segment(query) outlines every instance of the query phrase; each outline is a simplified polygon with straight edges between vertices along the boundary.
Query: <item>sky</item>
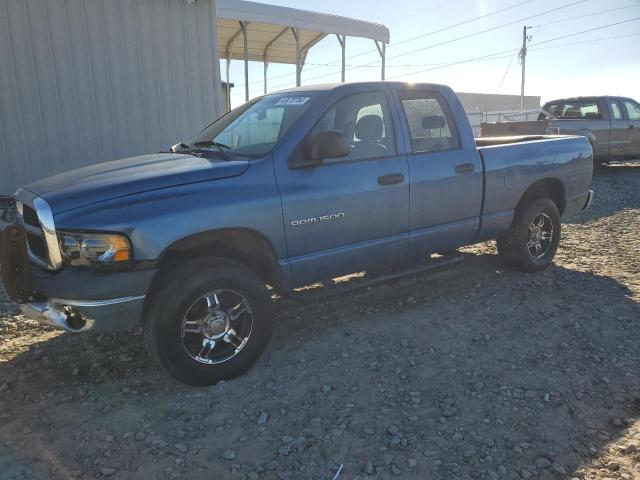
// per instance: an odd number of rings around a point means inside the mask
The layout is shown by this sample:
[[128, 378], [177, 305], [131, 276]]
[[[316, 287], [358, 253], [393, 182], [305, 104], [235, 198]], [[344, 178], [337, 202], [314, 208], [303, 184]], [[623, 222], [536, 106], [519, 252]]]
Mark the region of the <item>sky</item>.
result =
[[[461, 92], [520, 94], [521, 67], [517, 52], [521, 45], [523, 25], [530, 26], [526, 72], [525, 95], [540, 95], [543, 101], [569, 96], [586, 95], [625, 95], [640, 100], [640, 0], [440, 0], [428, 1], [406, 0], [270, 0], [265, 3], [339, 15], [386, 25], [390, 31], [390, 43], [387, 47], [386, 79], [414, 82], [444, 83]], [[332, 34], [310, 49], [302, 75], [302, 85], [340, 81], [341, 50], [337, 40]], [[380, 80], [380, 58], [372, 40], [347, 37], [346, 81]], [[295, 86], [295, 65], [270, 64], [269, 69], [269, 92]], [[232, 92], [232, 107], [244, 103], [244, 69], [242, 61], [232, 61], [230, 77], [235, 86]], [[263, 94], [262, 62], [250, 62], [249, 75], [251, 98]], [[225, 70], [222, 60], [221, 69], [224, 80]]]

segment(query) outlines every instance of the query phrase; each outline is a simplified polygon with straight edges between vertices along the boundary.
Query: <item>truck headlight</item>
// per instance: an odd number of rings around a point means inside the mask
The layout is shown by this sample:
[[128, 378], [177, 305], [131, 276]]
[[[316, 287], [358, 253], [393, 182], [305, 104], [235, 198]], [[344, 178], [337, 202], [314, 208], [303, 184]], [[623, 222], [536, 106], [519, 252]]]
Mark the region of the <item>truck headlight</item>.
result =
[[69, 232], [58, 232], [58, 240], [64, 264], [72, 266], [113, 265], [126, 263], [132, 259], [132, 249], [129, 241], [125, 236], [116, 234], [104, 234]]

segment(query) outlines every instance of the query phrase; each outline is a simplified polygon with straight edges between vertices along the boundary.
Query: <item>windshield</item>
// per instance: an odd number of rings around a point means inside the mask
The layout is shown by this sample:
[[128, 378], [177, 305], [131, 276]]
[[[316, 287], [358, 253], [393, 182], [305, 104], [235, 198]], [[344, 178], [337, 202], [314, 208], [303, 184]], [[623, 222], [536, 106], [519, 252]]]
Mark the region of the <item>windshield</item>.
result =
[[217, 120], [184, 145], [193, 151], [222, 152], [226, 154], [256, 158], [269, 153], [280, 139], [309, 106], [311, 99], [315, 94], [307, 92], [276, 94], [262, 97], [239, 107]]

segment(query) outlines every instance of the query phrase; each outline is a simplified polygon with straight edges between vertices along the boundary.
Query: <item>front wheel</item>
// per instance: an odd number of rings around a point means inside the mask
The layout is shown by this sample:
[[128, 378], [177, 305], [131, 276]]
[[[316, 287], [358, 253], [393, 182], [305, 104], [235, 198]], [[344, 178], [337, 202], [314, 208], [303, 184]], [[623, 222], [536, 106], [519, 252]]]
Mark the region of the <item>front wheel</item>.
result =
[[271, 331], [270, 301], [264, 282], [250, 270], [237, 263], [218, 259], [200, 259], [188, 262], [164, 275], [162, 287], [152, 295], [145, 320], [144, 332], [148, 351], [152, 359], [164, 370], [181, 382], [192, 385], [212, 385], [221, 380], [231, 379], [245, 372], [257, 359], [266, 347]]
[[560, 215], [556, 205], [550, 198], [536, 198], [528, 201], [516, 210], [514, 221], [508, 232], [498, 239], [497, 243], [498, 251], [503, 260], [509, 267], [519, 271], [528, 272], [533, 272], [541, 270], [551, 264], [559, 246], [561, 231]]

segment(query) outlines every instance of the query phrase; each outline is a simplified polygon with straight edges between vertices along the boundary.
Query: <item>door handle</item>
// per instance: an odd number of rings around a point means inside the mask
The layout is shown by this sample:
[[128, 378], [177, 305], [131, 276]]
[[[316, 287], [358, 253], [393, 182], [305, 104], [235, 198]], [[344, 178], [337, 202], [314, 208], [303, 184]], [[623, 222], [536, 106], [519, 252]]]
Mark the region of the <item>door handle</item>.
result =
[[389, 174], [378, 177], [378, 183], [383, 186], [401, 183], [404, 181], [404, 175], [401, 173], [392, 173], [394, 174]]
[[475, 165], [471, 163], [464, 163], [466, 164], [461, 164], [456, 166], [455, 168], [455, 172], [459, 174], [470, 173], [475, 171]]

